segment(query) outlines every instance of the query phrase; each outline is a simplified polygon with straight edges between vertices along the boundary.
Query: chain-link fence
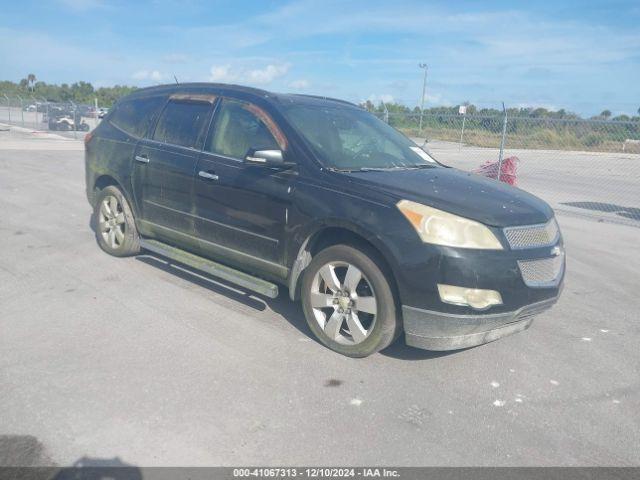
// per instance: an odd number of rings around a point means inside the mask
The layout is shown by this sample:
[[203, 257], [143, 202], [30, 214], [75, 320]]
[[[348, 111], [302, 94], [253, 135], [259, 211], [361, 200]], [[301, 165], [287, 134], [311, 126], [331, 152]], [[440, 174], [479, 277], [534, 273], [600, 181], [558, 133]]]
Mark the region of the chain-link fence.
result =
[[469, 171], [475, 171], [488, 162], [503, 164], [508, 160], [511, 166], [516, 159], [517, 171], [516, 178], [517, 186], [546, 200], [557, 210], [565, 210], [637, 225], [640, 220], [640, 121], [561, 119], [522, 117], [439, 114], [423, 114], [421, 128], [420, 114], [401, 114], [382, 112], [377, 115], [421, 144], [442, 163]]
[[50, 102], [45, 99], [34, 96], [11, 96], [0, 93], [0, 122], [37, 132], [52, 132], [69, 138], [82, 138], [84, 134], [97, 126], [108, 109], [100, 108], [95, 105], [79, 104], [72, 102]]

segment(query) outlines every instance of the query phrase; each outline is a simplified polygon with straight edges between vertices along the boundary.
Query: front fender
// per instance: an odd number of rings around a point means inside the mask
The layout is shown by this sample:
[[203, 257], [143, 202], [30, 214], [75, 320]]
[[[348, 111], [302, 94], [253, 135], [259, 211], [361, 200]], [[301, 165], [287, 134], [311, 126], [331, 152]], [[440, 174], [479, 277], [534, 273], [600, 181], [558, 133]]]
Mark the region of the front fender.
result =
[[381, 236], [374, 233], [366, 227], [355, 222], [339, 218], [328, 218], [314, 221], [299, 229], [294, 236], [290, 248], [291, 252], [296, 252], [295, 258], [292, 254], [289, 264], [289, 276], [288, 281], [289, 295], [292, 300], [296, 300], [299, 295], [299, 283], [302, 273], [312, 260], [311, 248], [314, 240], [326, 230], [336, 228], [352, 234], [354, 238], [361, 238], [373, 246], [381, 255], [395, 277], [397, 264], [392, 251]]

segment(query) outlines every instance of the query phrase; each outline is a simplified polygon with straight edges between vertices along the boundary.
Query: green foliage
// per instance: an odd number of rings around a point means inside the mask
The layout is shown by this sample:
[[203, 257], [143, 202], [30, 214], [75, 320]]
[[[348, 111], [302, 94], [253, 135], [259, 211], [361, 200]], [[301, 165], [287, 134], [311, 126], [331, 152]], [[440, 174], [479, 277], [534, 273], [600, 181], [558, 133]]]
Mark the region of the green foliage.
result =
[[[111, 107], [116, 100], [134, 91], [137, 87], [121, 85], [117, 85], [110, 87], [102, 87], [95, 89], [91, 83], [82, 81], [76, 82], [70, 85], [65, 83], [60, 85], [52, 84], [48, 84], [42, 81], [36, 81], [36, 76], [30, 73], [26, 78], [22, 79], [18, 84], [10, 81], [0, 81], [0, 94], [5, 94], [11, 97], [19, 95], [26, 99], [31, 99], [32, 96], [38, 100], [45, 99], [50, 102], [66, 102], [71, 101], [77, 104], [86, 104], [93, 105], [96, 97], [98, 100], [98, 105], [102, 107]], [[33, 86], [30, 86], [30, 81]]]
[[[509, 108], [506, 113], [508, 118], [505, 141], [508, 148], [604, 151], [621, 151], [626, 139], [640, 139], [640, 117], [621, 115], [611, 118], [611, 112], [606, 110], [589, 121], [581, 118], [576, 114], [562, 109], [554, 111], [543, 108], [530, 109], [526, 108]], [[468, 110], [465, 116], [458, 114], [459, 106], [447, 107], [437, 107], [425, 109], [420, 130], [420, 108], [411, 110], [406, 106], [390, 103], [385, 104], [388, 112], [388, 123], [408, 135], [440, 141], [460, 142], [462, 131], [463, 117], [465, 127], [462, 142], [467, 145], [491, 148], [498, 148], [501, 142], [504, 117], [504, 111], [490, 108], [479, 109], [465, 101]], [[363, 106], [382, 119], [386, 118], [382, 104], [376, 106], [367, 101]]]
[[[546, 109], [547, 108], [507, 108], [507, 113], [508, 117], [545, 119], [554, 120], [581, 120], [582, 118], [578, 114], [561, 109], [555, 111]], [[420, 115], [420, 110], [418, 106], [412, 109], [404, 105], [396, 103], [390, 103], [374, 105], [371, 101], [368, 100], [360, 104], [364, 108], [373, 113], [378, 114], [383, 114], [385, 106], [390, 115], [399, 114], [407, 114]], [[467, 120], [469, 121], [472, 116], [477, 116], [502, 118], [504, 111], [493, 108], [479, 108], [468, 102], [461, 103], [467, 107]], [[447, 107], [437, 107], [425, 108], [424, 113], [425, 116], [434, 115], [458, 115], [459, 105]], [[630, 121], [638, 122], [639, 117], [630, 117], [624, 114], [611, 118], [612, 114], [610, 110], [604, 110], [601, 114], [590, 118], [596, 120], [608, 120], [625, 122]], [[399, 127], [408, 126], [399, 121]], [[637, 112], [640, 113], [640, 107]]]
[[604, 139], [604, 136], [596, 133], [591, 133], [582, 138], [582, 142], [588, 147], [594, 147], [598, 146], [603, 143]]

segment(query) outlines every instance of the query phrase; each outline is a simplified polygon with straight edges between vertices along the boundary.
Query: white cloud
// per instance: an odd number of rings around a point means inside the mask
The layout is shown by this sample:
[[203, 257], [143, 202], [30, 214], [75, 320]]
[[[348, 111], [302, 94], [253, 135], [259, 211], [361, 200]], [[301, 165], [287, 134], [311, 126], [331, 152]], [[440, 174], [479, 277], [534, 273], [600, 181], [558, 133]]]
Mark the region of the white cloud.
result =
[[168, 78], [168, 74], [161, 73], [157, 70], [138, 70], [131, 75], [134, 80], [148, 80], [156, 82], [160, 82]]
[[425, 101], [425, 107], [430, 106], [450, 106], [454, 104], [447, 99], [443, 97], [443, 95], [439, 93], [435, 92], [429, 92], [428, 90], [424, 97]]
[[215, 82], [242, 82], [257, 85], [266, 85], [271, 83], [276, 79], [286, 75], [290, 67], [289, 63], [281, 64], [269, 64], [261, 69], [250, 69], [239, 67], [233, 67], [229, 65], [213, 65], [210, 70], [209, 80]]
[[304, 89], [308, 88], [310, 86], [310, 82], [307, 80], [303, 79], [299, 79], [293, 81], [289, 83], [289, 87], [297, 90]]
[[252, 70], [248, 72], [247, 79], [248, 83], [263, 84], [268, 84], [277, 78], [284, 76], [288, 71], [290, 67], [290, 64], [286, 63], [278, 65], [270, 64], [265, 67], [266, 68]]
[[228, 65], [224, 65], [220, 66], [211, 66], [209, 80], [213, 82], [232, 82], [237, 79], [237, 75], [231, 72], [231, 67]]

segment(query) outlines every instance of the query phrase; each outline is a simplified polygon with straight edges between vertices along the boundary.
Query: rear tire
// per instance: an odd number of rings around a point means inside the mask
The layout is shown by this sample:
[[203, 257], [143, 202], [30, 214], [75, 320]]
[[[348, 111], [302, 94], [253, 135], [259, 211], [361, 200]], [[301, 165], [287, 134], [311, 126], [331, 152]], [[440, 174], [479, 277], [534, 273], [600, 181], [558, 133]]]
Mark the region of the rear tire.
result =
[[140, 253], [139, 235], [135, 223], [133, 214], [128, 202], [120, 190], [114, 186], [107, 186], [98, 193], [94, 209], [94, 221], [96, 237], [99, 246], [107, 253], [114, 256], [121, 257], [134, 255]]
[[308, 325], [320, 342], [332, 350], [350, 357], [366, 357], [387, 347], [396, 340], [402, 330], [392, 286], [380, 262], [375, 260], [375, 255], [366, 253], [349, 245], [336, 245], [327, 248], [316, 255], [304, 272], [301, 292], [303, 308]]

